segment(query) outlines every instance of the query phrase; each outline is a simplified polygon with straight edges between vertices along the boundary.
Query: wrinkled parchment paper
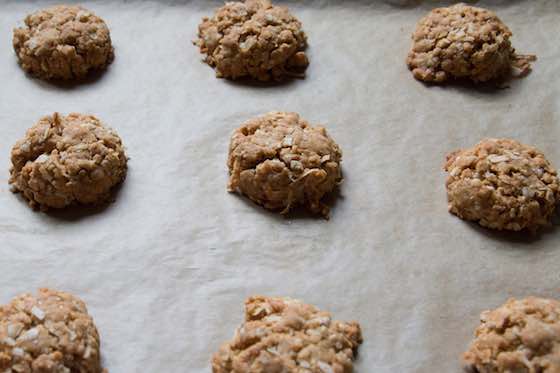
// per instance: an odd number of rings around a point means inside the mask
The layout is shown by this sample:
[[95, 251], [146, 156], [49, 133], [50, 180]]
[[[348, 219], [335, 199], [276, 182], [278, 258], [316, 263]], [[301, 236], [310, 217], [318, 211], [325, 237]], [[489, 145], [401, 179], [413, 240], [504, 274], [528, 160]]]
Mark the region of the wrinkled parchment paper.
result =
[[[467, 347], [481, 311], [501, 304], [509, 297], [536, 295], [560, 298], [560, 227], [535, 236], [493, 233], [448, 214], [442, 166], [446, 152], [474, 144], [484, 137], [511, 137], [540, 148], [554, 165], [560, 168], [560, 95], [558, 73], [560, 66], [560, 1], [510, 0], [478, 3], [496, 10], [514, 32], [513, 43], [519, 52], [539, 55], [532, 74], [499, 91], [466, 86], [428, 87], [414, 80], [404, 64], [415, 22], [437, 3], [416, 1], [312, 1], [288, 3], [309, 34], [311, 64], [306, 79], [268, 88], [219, 80], [191, 44], [202, 16], [211, 14], [218, 1], [90, 1], [83, 3], [107, 21], [116, 49], [116, 60], [106, 73], [84, 85], [57, 86], [29, 78], [19, 69], [11, 44], [11, 31], [28, 13], [50, 2], [13, 0], [0, 2], [0, 302], [4, 303], [17, 294], [45, 286], [73, 292], [85, 300], [101, 334], [103, 361], [110, 372], [210, 372], [210, 357], [242, 321], [244, 298], [254, 294], [292, 296], [331, 311], [336, 319], [360, 321], [365, 341], [360, 349], [356, 372], [460, 372], [458, 357]], [[245, 120], [271, 110], [296, 111], [311, 122], [324, 124], [343, 150], [345, 182], [333, 204], [330, 221], [299, 213], [285, 219], [225, 191], [227, 172], [225, 163], [230, 132]], [[40, 116], [56, 111], [93, 113], [118, 131], [128, 149], [130, 172], [114, 203], [103, 209], [79, 209], [47, 214], [34, 212], [7, 187], [10, 148]]]

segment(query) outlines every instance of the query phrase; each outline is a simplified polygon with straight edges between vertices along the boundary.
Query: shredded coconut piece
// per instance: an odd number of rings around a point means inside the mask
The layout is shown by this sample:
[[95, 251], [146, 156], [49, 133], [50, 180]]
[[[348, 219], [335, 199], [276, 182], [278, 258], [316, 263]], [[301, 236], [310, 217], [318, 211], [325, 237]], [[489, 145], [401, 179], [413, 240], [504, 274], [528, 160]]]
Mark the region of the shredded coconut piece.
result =
[[330, 365], [322, 361], [318, 361], [317, 364], [317, 365], [321, 370], [324, 373], [334, 373], [334, 371]]
[[21, 340], [27, 341], [32, 340], [38, 337], [39, 335], [39, 331], [37, 328], [33, 328], [28, 330], [21, 336]]
[[37, 319], [42, 320], [44, 319], [45, 315], [45, 313], [39, 308], [35, 306], [33, 306], [31, 310], [31, 312]]

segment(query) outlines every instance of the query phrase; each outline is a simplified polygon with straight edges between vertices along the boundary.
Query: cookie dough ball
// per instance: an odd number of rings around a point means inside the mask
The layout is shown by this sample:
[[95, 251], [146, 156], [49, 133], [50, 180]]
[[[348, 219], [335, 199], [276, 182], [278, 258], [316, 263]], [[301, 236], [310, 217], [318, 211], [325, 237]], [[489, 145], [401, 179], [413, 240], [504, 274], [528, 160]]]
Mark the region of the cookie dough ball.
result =
[[351, 373], [353, 359], [362, 340], [361, 330], [358, 323], [352, 322], [333, 321], [330, 314], [315, 307], [289, 298], [273, 298], [257, 296], [245, 300], [245, 322], [237, 330], [232, 341], [225, 343], [212, 359], [213, 373], [258, 373], [281, 372], [289, 373], [322, 372]]
[[273, 5], [267, 0], [247, 0], [243, 2], [227, 2], [223, 7], [218, 9], [212, 18], [204, 18], [199, 26], [198, 39], [195, 44], [199, 46], [201, 53], [206, 55], [205, 59], [208, 64], [215, 68], [217, 77], [236, 79], [244, 77], [250, 77], [261, 81], [282, 80], [287, 77], [302, 77], [305, 70], [308, 65], [308, 60], [304, 51], [307, 46], [306, 36], [302, 29], [302, 23], [291, 14], [287, 8]]
[[50, 208], [62, 208], [72, 204], [96, 204], [109, 200], [111, 189], [125, 179], [127, 168], [127, 160], [121, 140], [114, 131], [103, 126], [100, 120], [93, 116], [74, 113], [64, 116], [56, 114], [44, 117], [26, 132], [26, 136], [14, 145], [11, 155], [12, 164], [10, 182], [15, 192], [20, 192], [29, 202], [32, 207], [39, 207], [44, 210]]
[[100, 352], [100, 339], [92, 318], [88, 314], [85, 304], [79, 299], [68, 293], [46, 289], [40, 289], [37, 295], [25, 294], [16, 297], [8, 304], [0, 307], [0, 371], [5, 372], [54, 373], [70, 372], [74, 373], [101, 373]]
[[531, 297], [521, 300], [511, 299], [500, 307], [492, 311], [486, 311], [481, 314], [481, 325], [476, 329], [475, 338], [467, 352], [463, 355], [466, 371], [481, 373], [505, 373], [509, 372], [544, 373], [555, 373], [560, 372], [560, 302], [555, 300]]
[[412, 37], [413, 44], [407, 59], [407, 63], [415, 78], [422, 81], [439, 83], [455, 78], [469, 79], [475, 82], [483, 82], [506, 76], [511, 71], [512, 65], [522, 70], [522, 75], [528, 73], [530, 69], [530, 61], [534, 60], [535, 56], [517, 56], [510, 43], [511, 31], [494, 13], [486, 9], [469, 6], [461, 3], [453, 6], [434, 9], [418, 23], [417, 28]]
[[90, 71], [105, 69], [112, 61], [114, 55], [109, 30], [104, 21], [91, 12], [79, 6], [60, 5], [47, 8], [29, 15], [25, 19], [25, 27], [14, 29], [13, 44], [19, 63], [24, 70], [39, 78], [47, 80], [66, 80], [84, 78]]
[[329, 208], [321, 202], [323, 196], [334, 189], [342, 180], [340, 161], [342, 154], [337, 144], [332, 140], [323, 127], [312, 127], [296, 113], [272, 112], [248, 121], [235, 131], [230, 142], [228, 164], [230, 175], [228, 190], [242, 193], [265, 208], [286, 213], [295, 205], [304, 205], [314, 212], [328, 216]]
[[534, 230], [549, 224], [549, 219], [554, 212], [560, 197], [559, 182], [556, 171], [539, 150], [510, 139], [486, 139], [470, 149], [456, 151], [448, 155], [445, 169], [449, 174], [446, 184], [450, 212], [464, 219], [475, 221], [488, 228], [518, 231], [524, 229]]

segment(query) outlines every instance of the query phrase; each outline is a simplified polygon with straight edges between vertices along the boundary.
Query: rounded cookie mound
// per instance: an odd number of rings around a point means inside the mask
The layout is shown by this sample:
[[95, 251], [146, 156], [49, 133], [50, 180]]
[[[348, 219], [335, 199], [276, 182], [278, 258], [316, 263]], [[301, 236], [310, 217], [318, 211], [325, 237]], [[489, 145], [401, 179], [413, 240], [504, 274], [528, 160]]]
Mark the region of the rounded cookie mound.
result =
[[478, 222], [483, 226], [500, 230], [519, 230], [528, 229], [533, 231], [542, 226], [547, 226], [560, 198], [559, 181], [556, 171], [539, 150], [510, 139], [486, 139], [470, 149], [456, 151], [448, 155], [445, 170], [450, 173], [446, 181], [449, 210], [461, 218]]
[[234, 79], [248, 77], [263, 81], [276, 80], [281, 80], [287, 77], [301, 77], [309, 63], [304, 51], [307, 45], [306, 36], [302, 29], [302, 24], [291, 14], [287, 8], [272, 5], [269, 0], [247, 0], [243, 2], [227, 2], [223, 7], [218, 9], [212, 18], [204, 18], [199, 26], [198, 39], [195, 44], [199, 46], [201, 53], [206, 54], [206, 63], [215, 68], [217, 77]]
[[288, 298], [273, 298], [257, 296], [248, 299], [245, 303], [245, 322], [238, 328], [232, 341], [225, 343], [212, 359], [213, 373], [255, 373], [284, 372], [288, 373], [321, 372], [351, 373], [353, 360], [358, 347], [362, 342], [361, 327], [355, 322], [332, 321], [330, 314], [296, 300]]
[[13, 44], [19, 63], [24, 70], [37, 77], [47, 80], [55, 79], [64, 80], [77, 79], [86, 76], [90, 71], [103, 69], [112, 62], [114, 54], [108, 27], [103, 20], [91, 12], [79, 6], [60, 5], [47, 8], [29, 15], [25, 19], [26, 27], [14, 29]]
[[0, 307], [0, 369], [4, 372], [30, 372], [53, 373], [71, 372], [82, 373], [101, 373], [100, 350], [100, 339], [92, 318], [88, 314], [85, 304], [79, 299], [68, 293], [45, 289], [40, 289], [37, 295], [25, 294], [16, 297], [8, 304]]
[[530, 297], [522, 300], [511, 299], [500, 307], [492, 311], [486, 311], [481, 314], [481, 325], [476, 329], [475, 338], [467, 352], [463, 356], [466, 370], [470, 372], [484, 373], [527, 372], [553, 373], [560, 372], [560, 302], [550, 299]]
[[332, 140], [323, 127], [312, 127], [296, 113], [273, 112], [248, 121], [235, 131], [230, 142], [228, 164], [230, 175], [228, 190], [243, 193], [257, 203], [270, 210], [280, 210], [286, 214], [294, 205], [305, 205], [313, 212], [328, 216], [329, 209], [320, 201], [325, 194], [333, 190], [342, 180], [340, 161], [342, 154], [337, 144]]
[[534, 60], [534, 56], [517, 56], [511, 45], [510, 38], [512, 34], [508, 27], [491, 11], [462, 4], [457, 4], [453, 6], [434, 9], [418, 23], [417, 28], [412, 37], [413, 44], [407, 59], [407, 64], [415, 78], [423, 81], [440, 83], [452, 78], [465, 78], [477, 82], [483, 82], [502, 77], [508, 74], [513, 66], [519, 67], [526, 74], [530, 69], [530, 61]]
[[32, 207], [49, 208], [62, 208], [74, 203], [85, 204], [93, 204], [108, 201], [111, 188], [123, 181], [127, 170], [127, 160], [121, 140], [114, 131], [103, 126], [100, 120], [93, 116], [74, 113], [64, 116], [56, 114], [44, 117], [27, 132], [25, 137], [14, 145], [11, 155], [12, 164], [10, 182], [15, 192], [20, 192], [29, 202]]

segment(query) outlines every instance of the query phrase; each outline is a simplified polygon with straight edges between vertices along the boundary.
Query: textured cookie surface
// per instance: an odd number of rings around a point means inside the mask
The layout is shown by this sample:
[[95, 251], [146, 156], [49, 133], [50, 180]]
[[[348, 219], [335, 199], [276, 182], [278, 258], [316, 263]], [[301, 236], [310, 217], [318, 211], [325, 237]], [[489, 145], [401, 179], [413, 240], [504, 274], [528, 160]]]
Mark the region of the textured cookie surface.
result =
[[302, 24], [291, 14], [287, 8], [272, 5], [269, 0], [247, 0], [243, 2], [228, 2], [222, 7], [218, 9], [213, 17], [204, 19], [199, 26], [198, 39], [195, 43], [206, 56], [206, 62], [215, 69], [218, 77], [234, 79], [248, 77], [262, 81], [281, 80], [287, 77], [302, 76], [308, 64], [308, 59], [304, 51], [307, 45], [306, 36], [302, 29]]
[[516, 231], [524, 229], [534, 230], [542, 226], [547, 226], [560, 198], [559, 183], [556, 171], [541, 152], [534, 148], [509, 139], [486, 139], [470, 149], [456, 151], [448, 155], [445, 170], [450, 173], [446, 181], [449, 211], [464, 219], [476, 221], [483, 226], [495, 229]]
[[332, 140], [323, 127], [312, 127], [296, 113], [273, 112], [248, 121], [234, 132], [230, 144], [228, 162], [230, 176], [228, 190], [241, 192], [257, 203], [271, 210], [280, 210], [286, 214], [294, 205], [305, 205], [313, 212], [328, 215], [328, 207], [321, 203], [322, 196], [334, 189], [342, 180], [340, 163], [342, 154], [337, 144]]
[[481, 325], [476, 329], [475, 338], [468, 350], [463, 356], [465, 364], [466, 371], [480, 373], [560, 373], [560, 302], [550, 299], [531, 297], [523, 300], [512, 299], [502, 306], [494, 310], [483, 312], [481, 316]]
[[14, 29], [13, 44], [19, 63], [24, 70], [37, 77], [47, 80], [66, 80], [84, 78], [90, 71], [103, 69], [113, 61], [113, 49], [108, 28], [104, 21], [91, 12], [79, 6], [71, 6], [61, 5], [47, 8], [29, 15], [25, 19], [25, 27]]
[[412, 37], [413, 44], [407, 59], [407, 63], [415, 78], [423, 81], [440, 83], [453, 78], [463, 78], [478, 82], [482, 82], [503, 77], [511, 71], [512, 66], [519, 67], [524, 74], [530, 70], [529, 62], [534, 60], [534, 56], [517, 56], [511, 45], [510, 38], [512, 34], [508, 27], [491, 11], [462, 4], [457, 4], [453, 6], [434, 9], [418, 23], [417, 28]]
[[25, 294], [16, 297], [8, 304], [0, 307], [0, 368], [1, 372], [20, 373], [98, 373], [102, 372], [100, 361], [100, 339], [92, 318], [88, 314], [85, 304], [79, 299], [67, 293], [46, 289], [40, 289], [37, 295]]
[[29, 202], [32, 207], [49, 208], [62, 208], [72, 204], [94, 204], [106, 201], [110, 196], [110, 189], [126, 178], [127, 160], [121, 140], [113, 130], [105, 127], [96, 117], [74, 113], [64, 116], [56, 114], [45, 117], [27, 131], [26, 136], [15, 144], [11, 154], [12, 164], [10, 182], [15, 192], [20, 192]]
[[352, 363], [358, 347], [362, 342], [360, 326], [354, 322], [332, 321], [330, 314], [314, 307], [289, 298], [272, 298], [257, 296], [248, 299], [245, 303], [245, 322], [238, 328], [232, 341], [225, 343], [212, 359], [213, 373], [269, 373], [273, 372], [294, 373], [352, 373]]

